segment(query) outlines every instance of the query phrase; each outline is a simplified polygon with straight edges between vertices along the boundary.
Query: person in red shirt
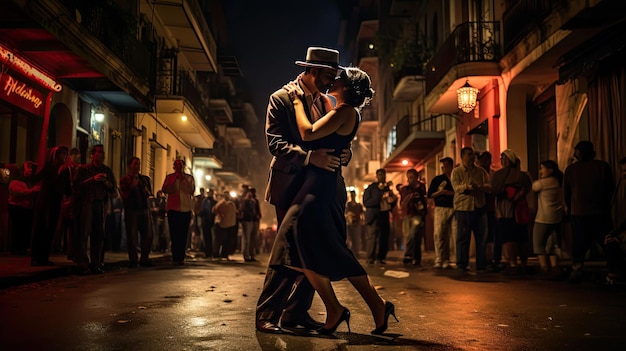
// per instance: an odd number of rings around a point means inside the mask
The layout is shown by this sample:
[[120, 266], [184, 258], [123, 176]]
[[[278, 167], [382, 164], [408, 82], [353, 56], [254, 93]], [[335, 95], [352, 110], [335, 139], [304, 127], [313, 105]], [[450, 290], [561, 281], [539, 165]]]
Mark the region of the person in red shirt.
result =
[[193, 176], [183, 171], [183, 160], [178, 159], [173, 163], [174, 173], [168, 174], [162, 187], [163, 192], [168, 194], [166, 208], [171, 240], [172, 262], [175, 265], [184, 265], [185, 251], [194, 201], [193, 195], [195, 191], [195, 184]]

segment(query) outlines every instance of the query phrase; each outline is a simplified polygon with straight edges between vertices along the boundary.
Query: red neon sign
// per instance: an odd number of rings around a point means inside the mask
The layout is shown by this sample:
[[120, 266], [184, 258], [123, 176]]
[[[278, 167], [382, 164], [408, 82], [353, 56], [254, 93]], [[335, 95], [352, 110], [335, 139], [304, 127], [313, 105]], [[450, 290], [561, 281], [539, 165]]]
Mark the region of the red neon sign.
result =
[[2, 45], [0, 43], [0, 61], [23, 75], [31, 80], [40, 84], [44, 87], [55, 92], [60, 92], [62, 89], [62, 85], [58, 83], [51, 77], [17, 56], [17, 55]]
[[22, 108], [27, 111], [36, 115], [42, 116], [44, 115], [45, 95], [43, 92], [32, 86], [27, 82], [18, 79], [6, 72], [1, 74], [0, 75], [0, 98]]

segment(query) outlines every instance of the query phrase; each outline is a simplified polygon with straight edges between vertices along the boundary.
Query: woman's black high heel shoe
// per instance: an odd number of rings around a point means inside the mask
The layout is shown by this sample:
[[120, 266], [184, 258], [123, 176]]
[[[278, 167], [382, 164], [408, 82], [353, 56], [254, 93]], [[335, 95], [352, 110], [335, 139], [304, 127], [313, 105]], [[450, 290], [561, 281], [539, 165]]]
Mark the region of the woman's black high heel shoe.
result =
[[388, 326], [388, 319], [390, 315], [392, 315], [398, 323], [399, 321], [395, 314], [395, 306], [390, 302], [388, 300], [385, 304], [385, 306], [384, 323], [379, 327], [371, 331], [371, 334], [375, 336], [380, 336], [387, 330]]
[[320, 334], [327, 335], [334, 333], [340, 324], [344, 321], [346, 322], [348, 329], [349, 334], [351, 332], [350, 327], [350, 311], [346, 308], [345, 307], [341, 315], [341, 316], [334, 326], [330, 328], [323, 328], [325, 327], [319, 328], [317, 332]]

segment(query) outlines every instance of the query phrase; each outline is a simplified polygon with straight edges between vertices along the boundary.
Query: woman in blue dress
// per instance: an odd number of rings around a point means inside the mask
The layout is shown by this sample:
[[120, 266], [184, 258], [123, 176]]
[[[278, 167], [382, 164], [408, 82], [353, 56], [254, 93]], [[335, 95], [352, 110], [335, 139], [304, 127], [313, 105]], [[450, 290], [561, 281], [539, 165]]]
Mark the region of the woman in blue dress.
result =
[[[345, 186], [340, 168], [332, 172], [313, 166], [307, 166], [303, 185], [299, 190], [279, 230], [286, 234], [290, 247], [287, 259], [291, 268], [301, 270], [319, 294], [327, 310], [326, 324], [318, 332], [322, 334], [332, 334], [344, 320], [349, 328], [350, 312], [338, 300], [330, 282], [347, 278], [364, 299], [372, 313], [376, 328], [372, 331], [372, 335], [381, 336], [387, 328], [387, 322], [389, 315], [395, 316], [394, 305], [379, 296], [366, 272], [346, 243], [345, 204], [347, 200]], [[285, 86], [293, 102], [299, 131], [307, 149], [333, 149], [338, 157], [342, 149], [348, 149], [359, 127], [361, 108], [369, 102], [373, 95], [370, 78], [367, 73], [355, 67], [348, 67], [341, 71], [328, 93], [336, 99], [336, 107], [313, 124], [308, 120], [302, 101], [303, 91], [294, 83]]]

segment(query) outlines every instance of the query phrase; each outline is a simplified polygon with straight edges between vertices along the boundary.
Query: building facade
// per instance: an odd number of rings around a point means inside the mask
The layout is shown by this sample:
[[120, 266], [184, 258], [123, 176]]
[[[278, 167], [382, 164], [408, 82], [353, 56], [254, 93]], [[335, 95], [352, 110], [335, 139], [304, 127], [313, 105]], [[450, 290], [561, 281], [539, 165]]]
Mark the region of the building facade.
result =
[[58, 145], [79, 148], [83, 162], [89, 162], [89, 148], [97, 143], [105, 146], [105, 164], [109, 165], [118, 179], [125, 174], [127, 161], [134, 156], [142, 158], [142, 173], [151, 177], [153, 189], [160, 189], [166, 174], [171, 172], [174, 159], [183, 159], [188, 172], [195, 174], [197, 188], [238, 189], [241, 183], [255, 184], [246, 170], [255, 164], [247, 161], [255, 155], [248, 150], [252, 143], [246, 133], [247, 123], [257, 123], [254, 111], [247, 107], [235, 80], [240, 76], [235, 57], [228, 55], [228, 48], [219, 48], [225, 55], [218, 56], [219, 30], [225, 30], [219, 1], [179, 0], [175, 1], [119, 0], [99, 0], [87, 1], [53, 0], [11, 1], [0, 4], [0, 59], [3, 94], [0, 98], [0, 159], [4, 175], [0, 190], [0, 250], [8, 248], [7, 236], [8, 218], [6, 209], [7, 187], [11, 172], [26, 161], [36, 161], [42, 165], [48, 148]]
[[[563, 171], [572, 160], [574, 147], [579, 140], [591, 140], [596, 146], [598, 157], [610, 163], [619, 177], [618, 161], [626, 151], [626, 140], [620, 135], [623, 130], [623, 70], [624, 40], [621, 35], [626, 17], [618, 11], [619, 1], [554, 0], [550, 1], [514, 0], [499, 2], [487, 0], [415, 1], [382, 0], [359, 2], [347, 24], [356, 39], [346, 41], [345, 48], [352, 53], [354, 61], [376, 78], [376, 102], [371, 105], [373, 117], [360, 132], [371, 135], [367, 152], [359, 153], [354, 166], [375, 165], [353, 174], [347, 183], [358, 188], [371, 181], [373, 171], [379, 166], [386, 169], [393, 182], [405, 183], [404, 172], [410, 168], [416, 169], [427, 184], [439, 172], [438, 160], [447, 156], [460, 163], [460, 149], [469, 145], [479, 152], [488, 151], [494, 155], [492, 169], [500, 169], [499, 154], [507, 148], [513, 149], [521, 160], [521, 167], [537, 179], [539, 162], [548, 159], [556, 160]], [[478, 89], [476, 105], [465, 113], [458, 104], [458, 90], [467, 84]], [[624, 210], [616, 209], [615, 221], [623, 217]]]

